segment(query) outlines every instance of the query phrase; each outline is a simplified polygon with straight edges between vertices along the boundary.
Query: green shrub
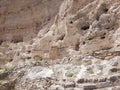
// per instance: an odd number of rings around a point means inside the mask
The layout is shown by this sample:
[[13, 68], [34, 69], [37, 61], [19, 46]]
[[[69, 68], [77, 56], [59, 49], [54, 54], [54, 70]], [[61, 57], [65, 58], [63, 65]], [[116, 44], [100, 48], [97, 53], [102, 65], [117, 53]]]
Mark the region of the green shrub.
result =
[[69, 73], [68, 75], [67, 73], [67, 77], [73, 77], [75, 75], [73, 73]]
[[42, 61], [42, 56], [38, 55], [36, 55], [32, 58], [36, 61]]

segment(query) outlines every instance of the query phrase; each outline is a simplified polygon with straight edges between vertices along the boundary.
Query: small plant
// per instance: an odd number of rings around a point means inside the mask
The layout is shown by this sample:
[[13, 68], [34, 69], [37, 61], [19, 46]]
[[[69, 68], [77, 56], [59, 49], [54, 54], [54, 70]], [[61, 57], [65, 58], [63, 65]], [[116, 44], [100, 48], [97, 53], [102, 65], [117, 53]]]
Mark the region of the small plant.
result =
[[75, 75], [73, 73], [69, 73], [68, 75], [67, 73], [67, 77], [73, 77]]
[[94, 74], [94, 72], [91, 68], [89, 71], [90, 74]]
[[4, 72], [8, 72], [13, 68], [7, 67], [3, 67], [1, 68], [0, 69], [3, 70]]
[[32, 58], [36, 61], [42, 61], [42, 56], [38, 55], [36, 55]]
[[70, 69], [70, 66], [69, 66], [64, 69], [68, 70]]
[[8, 78], [9, 72], [10, 72], [12, 68], [7, 67], [3, 67], [2, 70], [3, 70], [0, 74], [0, 80], [3, 80]]
[[13, 69], [9, 67], [0, 67], [0, 71], [1, 70], [5, 72], [7, 72]]

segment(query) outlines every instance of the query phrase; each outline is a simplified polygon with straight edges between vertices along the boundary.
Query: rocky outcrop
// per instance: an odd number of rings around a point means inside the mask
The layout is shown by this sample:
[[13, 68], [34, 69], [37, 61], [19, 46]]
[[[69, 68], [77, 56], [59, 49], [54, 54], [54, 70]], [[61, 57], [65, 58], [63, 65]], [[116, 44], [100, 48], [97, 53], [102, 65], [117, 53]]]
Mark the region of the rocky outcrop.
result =
[[[21, 90], [83, 90], [107, 90], [111, 89], [115, 90], [119, 90], [120, 80], [120, 45], [120, 0], [36, 0], [38, 1], [30, 0], [0, 0], [0, 13], [1, 19], [0, 26], [1, 30], [0, 35], [0, 63], [1, 67], [5, 66], [9, 68], [12, 68], [11, 73], [7, 74], [7, 78], [2, 76], [3, 81], [8, 78], [7, 87], [12, 87], [8, 83], [15, 79], [14, 89]], [[2, 82], [0, 87], [4, 87], [4, 82]], [[10, 42], [4, 42], [8, 40]]]
[[36, 0], [38, 1], [30, 0], [29, 1], [23, 0], [1, 0], [0, 3], [0, 35], [0, 42], [7, 41], [16, 42], [20, 42], [27, 41], [32, 39], [36, 36], [40, 29], [52, 20], [58, 12], [60, 4], [61, 4], [62, 0], [58, 1], [54, 0], [49, 1], [45, 0]]
[[[114, 2], [106, 1], [92, 0], [88, 2], [89, 1], [83, 0], [82, 2], [78, 0], [67, 0], [65, 1], [64, 1], [60, 8], [58, 15], [56, 15], [54, 23], [51, 27], [47, 34], [44, 35], [46, 36], [41, 37], [40, 42], [39, 40], [40, 45], [37, 45], [36, 49], [39, 50], [41, 55], [44, 56], [45, 53], [51, 56], [52, 49], [51, 48], [53, 45], [54, 43], [59, 49], [59, 57], [55, 56], [57, 58], [62, 58], [67, 55], [69, 56], [69, 49], [72, 49], [76, 51], [80, 51], [80, 54], [92, 53], [95, 51], [103, 50], [107, 50], [115, 47], [115, 43], [119, 43], [115, 39], [114, 35], [117, 30], [118, 33], [119, 29], [118, 30], [119, 26], [119, 2], [116, 0]], [[119, 46], [118, 46], [115, 48], [119, 48]], [[119, 38], [119, 36], [117, 35], [118, 37], [116, 38]], [[60, 54], [63, 53], [65, 54]]]
[[[111, 89], [116, 90], [118, 87], [118, 90], [119, 90], [120, 78], [120, 69], [118, 64], [115, 63], [119, 63], [119, 58], [114, 59], [116, 58], [109, 60], [111, 61], [101, 60], [98, 62], [99, 61], [95, 58], [89, 57], [86, 56], [86, 57], [79, 61], [82, 61], [80, 62], [87, 60], [87, 59], [92, 62], [92, 64], [88, 64], [82, 63], [78, 65], [73, 63], [73, 62], [77, 61], [76, 59], [72, 60], [69, 63], [65, 64], [65, 59], [64, 62], [52, 60], [50, 62], [50, 60], [35, 62], [29, 65], [28, 64], [21, 67], [17, 67], [13, 68], [7, 77], [9, 81], [8, 80], [7, 84], [9, 85], [12, 85], [8, 83], [15, 82], [13, 83], [14, 89], [21, 90], [27, 89], [25, 90], [33, 89], [40, 90], [38, 89], [45, 90], [56, 90], [57, 88], [61, 90], [67, 89], [66, 90], [72, 89], [79, 90], [79, 89], [84, 90], [100, 90], [104, 89], [108, 90]], [[5, 82], [3, 78], [3, 80], [1, 86], [2, 87], [3, 87]], [[8, 87], [13, 87], [11, 86], [10, 86]], [[94, 61], [96, 60], [97, 62]]]

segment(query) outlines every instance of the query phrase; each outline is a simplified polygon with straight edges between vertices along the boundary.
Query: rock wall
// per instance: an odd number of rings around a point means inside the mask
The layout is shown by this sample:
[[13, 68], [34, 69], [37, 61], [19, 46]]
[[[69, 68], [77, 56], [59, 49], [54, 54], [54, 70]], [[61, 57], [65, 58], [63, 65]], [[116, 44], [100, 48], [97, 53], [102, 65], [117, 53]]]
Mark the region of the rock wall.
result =
[[[26, 41], [30, 40], [37, 35], [38, 31], [44, 26], [52, 20], [57, 13], [59, 9], [60, 3], [61, 5], [62, 0], [44, 0], [36, 0], [38, 1], [32, 0], [0, 0], [0, 42], [7, 41], [17, 42]], [[20, 40], [19, 38], [20, 36]]]
[[[91, 54], [97, 51], [106, 50], [119, 51], [119, 40], [120, 36], [119, 34], [120, 20], [119, 22], [120, 15], [119, 6], [120, 2], [118, 0], [114, 0], [114, 3], [109, 0], [102, 1], [96, 0], [88, 0], [90, 1], [84, 0], [66, 0], [62, 1], [60, 0], [59, 2], [55, 0], [48, 1], [42, 0], [35, 1], [31, 0], [27, 1], [22, 0], [20, 1], [15, 0], [6, 2], [2, 0], [0, 1], [1, 11], [1, 30], [0, 35], [1, 39], [0, 41], [1, 43], [6, 40], [13, 42], [20, 42], [30, 40], [32, 41], [29, 44], [32, 47], [24, 51], [27, 51], [29, 50], [32, 55], [31, 57], [35, 57], [33, 55], [37, 54], [43, 58], [44, 59], [60, 59], [66, 57], [71, 56], [71, 51], [77, 52], [78, 53], [82, 55], [87, 54]], [[8, 48], [12, 48], [14, 49], [11, 49], [15, 51], [14, 46], [12, 47], [8, 45]], [[23, 48], [28, 46], [24, 44], [20, 47]], [[30, 39], [34, 37], [33, 41]]]
[[[119, 1], [115, 0], [116, 1], [112, 2], [109, 0], [104, 1], [94, 0], [85, 1], [87, 0], [80, 1], [78, 0], [68, 0], [64, 1], [60, 0], [59, 2], [55, 0], [49, 1], [42, 0], [34, 1], [33, 0], [25, 1], [24, 0], [20, 1], [15, 0], [6, 2], [2, 0], [0, 1], [1, 7], [1, 28], [0, 37], [1, 37], [0, 41], [1, 43], [4, 41], [19, 42], [31, 40], [32, 38], [36, 38], [32, 41], [32, 54], [37, 53], [44, 58], [48, 58], [48, 59], [52, 58], [51, 55], [55, 57], [56, 58], [62, 58], [65, 56], [70, 56], [70, 54], [69, 50], [72, 50], [77, 51], [81, 54], [91, 53], [95, 51], [110, 49], [115, 48], [113, 49], [118, 48], [117, 41], [115, 41], [115, 35], [113, 35], [116, 31], [119, 32], [119, 25], [120, 27], [119, 20], [120, 17], [119, 12]], [[55, 52], [50, 50], [54, 46], [58, 48], [56, 52], [57, 52], [57, 56], [51, 54], [51, 52]], [[118, 37], [119, 39], [119, 33], [118, 35], [117, 39]]]
[[[84, 0], [65, 0], [60, 7], [59, 13], [56, 16], [54, 23], [49, 30], [49, 32], [42, 37], [41, 38], [39, 42], [42, 43], [35, 48], [40, 51], [41, 51], [42, 57], [45, 52], [43, 51], [48, 51], [52, 50], [51, 47], [57, 44], [60, 52], [59, 53], [59, 57], [61, 57], [61, 58], [69, 54], [69, 49], [72, 49], [80, 52], [80, 54], [92, 53], [92, 52], [101, 50], [105, 50], [113, 48], [115, 43], [116, 43], [113, 35], [117, 30], [119, 28], [120, 24], [119, 20], [120, 16], [119, 6], [120, 2], [118, 0], [114, 0], [114, 2], [109, 0], [102, 1], [98, 0], [88, 0], [90, 1]], [[120, 36], [116, 37], [119, 38], [119, 37]]]
[[[0, 37], [2, 43], [0, 46], [0, 81], [1, 79], [0, 86], [3, 90], [13, 89], [20, 90], [120, 90], [120, 1], [118, 0], [56, 0], [11, 0], [0, 0], [1, 10], [1, 28]], [[11, 41], [11, 42], [3, 42], [6, 40]], [[22, 41], [26, 41], [31, 40], [28, 42], [20, 42]], [[35, 37], [32, 39], [30, 38]]]

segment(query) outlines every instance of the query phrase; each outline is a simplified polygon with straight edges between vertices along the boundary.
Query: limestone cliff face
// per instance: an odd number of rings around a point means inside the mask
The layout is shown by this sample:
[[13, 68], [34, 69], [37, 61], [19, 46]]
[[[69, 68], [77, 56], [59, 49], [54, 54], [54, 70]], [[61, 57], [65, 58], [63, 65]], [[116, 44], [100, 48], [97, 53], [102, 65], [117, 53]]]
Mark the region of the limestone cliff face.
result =
[[0, 0], [0, 68], [0, 89], [5, 90], [11, 89], [22, 90], [111, 90], [120, 90], [120, 0]]
[[58, 12], [60, 4], [61, 4], [62, 0], [36, 0], [38, 1], [34, 0], [0, 0], [0, 41], [10, 41], [14, 42], [25, 41], [30, 40], [37, 35], [38, 31], [45, 25], [53, 19]]
[[[49, 1], [41, 0], [36, 1], [32, 0], [27, 1], [25, 0], [18, 1], [16, 0], [11, 1], [1, 0], [0, 3], [1, 8], [0, 14], [1, 12], [1, 22], [0, 26], [1, 30], [0, 35], [0, 42], [9, 41], [14, 42], [31, 41], [32, 49], [32, 54], [37, 53], [44, 58], [51, 59], [55, 59], [62, 58], [65, 56], [70, 56], [69, 50], [71, 49], [75, 51], [77, 51], [81, 54], [92, 53], [95, 51], [110, 49], [114, 48], [119, 49], [119, 45], [118, 40], [119, 36], [119, 34], [117, 38], [114, 36], [117, 34], [114, 32], [119, 32], [119, 25], [120, 27], [119, 20], [120, 17], [119, 12], [119, 1], [115, 0], [112, 2], [109, 0], [102, 1], [96, 0], [88, 0], [90, 1], [82, 0], [83, 1], [75, 0], [64, 0], [66, 1], [58, 0], [60, 1], [53, 0]], [[57, 50], [57, 56], [53, 55], [55, 57], [51, 57], [51, 51], [52, 53], [53, 51], [50, 50]], [[52, 49], [55, 45], [56, 49]]]
[[[119, 6], [120, 2], [118, 0], [114, 0], [114, 3], [110, 0], [106, 0], [102, 1], [98, 0], [88, 0], [90, 1], [84, 0], [63, 0], [65, 1], [59, 0], [60, 1], [54, 0], [49, 0], [51, 1], [43, 0], [36, 0], [38, 1], [30, 0], [29, 1], [23, 0], [1, 0], [0, 3], [0, 22], [0, 43], [7, 41], [15, 42], [31, 41], [28, 45], [26, 44], [27, 45], [22, 44], [20, 48], [28, 47], [24, 50], [26, 51], [30, 51], [33, 56], [30, 56], [33, 58], [36, 54], [45, 59], [62, 59], [62, 58], [71, 56], [71, 50], [75, 51], [81, 55], [87, 54], [91, 54], [97, 51], [105, 50], [120, 51], [119, 42], [119, 35], [120, 19], [119, 21], [120, 15]], [[8, 45], [4, 47], [4, 42], [2, 47], [1, 52], [6, 52], [6, 49], [12, 48], [13, 51], [16, 52], [16, 50], [14, 50], [14, 44], [13, 47], [12, 47]], [[13, 55], [12, 50], [10, 56]], [[29, 49], [28, 46], [32, 46]], [[17, 52], [20, 53], [22, 52]]]
[[65, 55], [69, 54], [68, 49], [72, 49], [76, 51], [80, 51], [80, 54], [93, 53], [91, 52], [102, 50], [110, 49], [115, 47], [114, 44], [120, 44], [115, 42], [115, 39], [113, 35], [114, 33], [115, 32], [119, 30], [120, 23], [119, 20], [120, 16], [119, 13], [119, 6], [120, 2], [116, 0], [113, 1], [115, 2], [112, 2], [109, 0], [102, 1], [98, 0], [88, 0], [90, 1], [84, 0], [65, 0], [62, 4], [59, 11], [58, 16], [57, 14], [54, 23], [49, 30], [49, 32], [43, 36], [40, 40], [40, 45], [38, 45], [38, 48], [36, 47], [38, 50], [42, 51], [41, 54], [46, 52], [43, 51], [47, 51], [51, 50], [53, 49], [50, 49], [54, 44], [58, 46], [57, 48], [59, 48], [58, 50], [59, 54], [57, 58], [67, 56]]

